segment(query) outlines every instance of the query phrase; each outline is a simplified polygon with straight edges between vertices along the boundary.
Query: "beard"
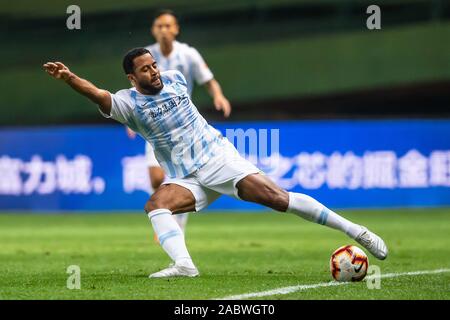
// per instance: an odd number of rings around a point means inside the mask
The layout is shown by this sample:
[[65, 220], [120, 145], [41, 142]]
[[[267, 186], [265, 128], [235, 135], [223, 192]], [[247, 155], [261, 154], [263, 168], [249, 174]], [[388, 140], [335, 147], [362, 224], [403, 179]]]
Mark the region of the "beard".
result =
[[160, 84], [156, 86], [148, 82], [139, 82], [139, 86], [143, 89], [150, 95], [155, 95], [159, 93], [162, 90], [163, 86], [162, 80], [159, 77], [160, 83]]

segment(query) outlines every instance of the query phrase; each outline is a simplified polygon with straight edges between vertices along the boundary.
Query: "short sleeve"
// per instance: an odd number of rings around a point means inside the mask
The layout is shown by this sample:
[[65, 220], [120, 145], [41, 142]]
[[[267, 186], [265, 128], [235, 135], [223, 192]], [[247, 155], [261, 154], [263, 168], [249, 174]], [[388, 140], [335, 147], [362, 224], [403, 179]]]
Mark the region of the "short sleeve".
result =
[[99, 109], [100, 113], [107, 118], [111, 118], [123, 124], [127, 124], [129, 119], [132, 112], [132, 105], [129, 92], [131, 90], [121, 90], [116, 93], [111, 95], [111, 111], [110, 115], [106, 114]]
[[213, 79], [214, 78], [213, 74], [200, 54], [196, 49], [191, 47], [190, 50], [191, 64], [192, 62], [191, 68], [192, 66], [193, 77], [198, 84], [201, 85]]

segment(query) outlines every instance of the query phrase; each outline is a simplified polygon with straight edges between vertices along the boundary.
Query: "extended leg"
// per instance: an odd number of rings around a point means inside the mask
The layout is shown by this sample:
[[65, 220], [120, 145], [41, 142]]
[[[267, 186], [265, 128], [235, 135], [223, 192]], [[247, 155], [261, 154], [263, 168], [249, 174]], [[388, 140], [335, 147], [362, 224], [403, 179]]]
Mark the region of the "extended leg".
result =
[[237, 185], [239, 197], [244, 200], [261, 204], [278, 211], [292, 213], [297, 215], [307, 220], [342, 231], [365, 247], [376, 257], [384, 260], [387, 254], [387, 249], [382, 239], [365, 228], [346, 219], [329, 209], [311, 197], [300, 193], [289, 193], [279, 187], [264, 175], [258, 174], [254, 174], [248, 176], [240, 181]]

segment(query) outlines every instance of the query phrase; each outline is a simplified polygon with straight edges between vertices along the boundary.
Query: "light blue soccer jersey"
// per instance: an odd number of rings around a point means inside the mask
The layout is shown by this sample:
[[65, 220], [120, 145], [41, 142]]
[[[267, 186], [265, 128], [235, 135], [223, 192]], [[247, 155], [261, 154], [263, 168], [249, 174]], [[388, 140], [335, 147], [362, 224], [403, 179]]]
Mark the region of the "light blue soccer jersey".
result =
[[116, 120], [126, 125], [141, 136], [153, 146], [156, 158], [170, 178], [182, 178], [197, 170], [211, 158], [219, 153], [226, 140], [221, 133], [208, 124], [206, 120], [202, 117], [189, 97], [186, 80], [179, 71], [173, 70], [161, 73], [161, 80], [164, 86], [158, 95], [143, 95], [134, 88], [121, 90], [115, 94], [111, 94], [112, 100], [111, 114], [105, 116]]

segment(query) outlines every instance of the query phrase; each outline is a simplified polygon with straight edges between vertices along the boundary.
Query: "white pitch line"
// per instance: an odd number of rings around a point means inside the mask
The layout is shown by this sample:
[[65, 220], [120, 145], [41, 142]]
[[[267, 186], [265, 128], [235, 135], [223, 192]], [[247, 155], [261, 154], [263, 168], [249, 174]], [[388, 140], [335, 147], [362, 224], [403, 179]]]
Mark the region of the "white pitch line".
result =
[[[327, 282], [305, 285], [301, 285], [285, 287], [280, 288], [271, 290], [251, 293], [236, 295], [229, 296], [217, 299], [218, 300], [239, 300], [253, 298], [276, 295], [282, 295], [291, 293], [299, 291], [304, 291], [310, 289], [325, 287], [337, 286], [350, 284], [353, 282], [341, 282], [331, 281]], [[369, 276], [364, 280], [370, 280], [376, 278], [394, 278], [404, 276], [412, 276], [432, 274], [437, 274], [441, 273], [450, 272], [450, 269], [438, 269], [436, 270], [429, 270], [409, 272], [399, 273], [393, 273], [383, 274], [379, 276]]]

